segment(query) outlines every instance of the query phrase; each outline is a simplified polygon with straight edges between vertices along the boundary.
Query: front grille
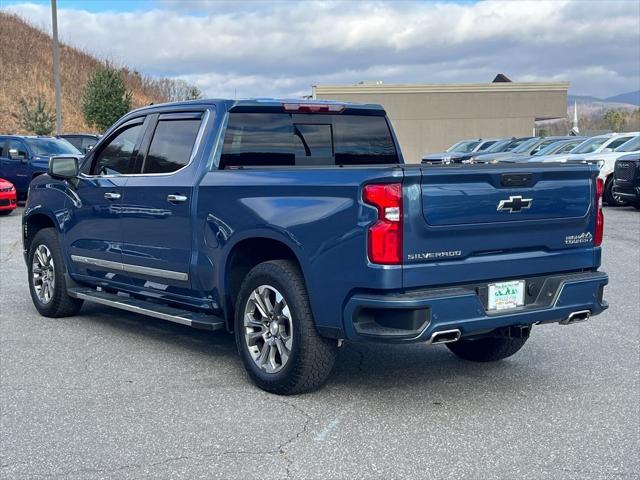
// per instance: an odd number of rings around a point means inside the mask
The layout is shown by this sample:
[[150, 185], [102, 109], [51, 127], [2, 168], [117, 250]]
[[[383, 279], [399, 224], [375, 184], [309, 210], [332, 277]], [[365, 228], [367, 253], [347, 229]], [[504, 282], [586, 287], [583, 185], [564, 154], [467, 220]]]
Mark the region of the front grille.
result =
[[625, 161], [616, 161], [615, 171], [614, 175], [616, 180], [625, 181], [629, 181], [633, 180], [635, 172], [636, 164], [635, 162]]
[[8, 199], [0, 199], [0, 206], [9, 206], [10, 204], [10, 200]]
[[8, 188], [4, 188], [0, 189], [0, 192], [8, 192], [12, 191], [14, 187], [6, 187]]

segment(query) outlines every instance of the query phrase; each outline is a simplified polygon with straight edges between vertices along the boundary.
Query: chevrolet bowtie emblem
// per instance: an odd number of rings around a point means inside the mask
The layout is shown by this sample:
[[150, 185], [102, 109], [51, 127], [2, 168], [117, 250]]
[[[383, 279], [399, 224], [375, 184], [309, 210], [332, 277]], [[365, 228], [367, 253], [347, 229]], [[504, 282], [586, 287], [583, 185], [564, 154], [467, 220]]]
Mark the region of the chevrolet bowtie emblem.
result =
[[526, 209], [530, 208], [532, 203], [532, 199], [528, 198], [522, 198], [522, 196], [510, 196], [508, 200], [501, 200], [498, 205], [497, 211], [506, 211], [510, 213], [516, 213]]

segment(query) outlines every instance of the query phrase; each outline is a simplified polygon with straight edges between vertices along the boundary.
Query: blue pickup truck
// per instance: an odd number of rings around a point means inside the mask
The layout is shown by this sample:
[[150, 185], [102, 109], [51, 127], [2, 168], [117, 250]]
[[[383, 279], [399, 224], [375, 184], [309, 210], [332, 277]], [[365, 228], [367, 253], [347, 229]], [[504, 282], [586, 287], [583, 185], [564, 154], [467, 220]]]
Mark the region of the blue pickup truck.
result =
[[203, 329], [233, 331], [244, 364], [252, 380], [263, 389], [284, 395], [312, 390], [327, 380], [342, 341], [443, 344], [462, 359], [485, 362], [503, 359], [517, 352], [525, 343], [533, 325], [549, 323], [573, 324], [608, 308], [602, 296], [609, 277], [599, 271], [603, 230], [602, 186], [596, 166], [584, 164], [405, 165], [390, 123], [381, 106], [312, 101], [242, 100], [197, 101], [149, 106], [130, 112], [116, 123], [80, 163], [73, 155], [52, 158], [48, 173], [33, 180], [23, 218], [23, 241], [31, 297], [39, 313], [50, 318], [77, 314], [85, 300]]

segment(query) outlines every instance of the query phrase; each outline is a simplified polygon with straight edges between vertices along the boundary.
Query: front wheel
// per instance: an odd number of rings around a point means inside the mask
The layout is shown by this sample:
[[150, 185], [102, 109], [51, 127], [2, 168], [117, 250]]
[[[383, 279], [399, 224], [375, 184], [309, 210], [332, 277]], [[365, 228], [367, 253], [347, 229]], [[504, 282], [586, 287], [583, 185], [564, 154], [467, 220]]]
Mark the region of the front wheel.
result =
[[306, 392], [317, 388], [324, 383], [330, 374], [336, 357], [337, 343], [320, 336], [316, 330], [303, 278], [296, 264], [285, 260], [276, 260], [262, 263], [253, 268], [242, 283], [236, 304], [235, 325], [236, 342], [244, 365], [253, 382], [266, 391], [286, 395]]
[[83, 302], [68, 295], [65, 279], [65, 265], [56, 230], [52, 228], [46, 228], [37, 232], [31, 243], [28, 254], [28, 271], [30, 292], [34, 305], [40, 314], [46, 317], [58, 318], [75, 315], [80, 309]]
[[1, 210], [0, 212], [0, 216], [6, 216], [10, 215], [13, 211], [14, 210]]
[[446, 344], [447, 347], [457, 356], [465, 360], [479, 362], [488, 362], [497, 361], [512, 356], [522, 348], [526, 342], [527, 338], [491, 337], [471, 340], [462, 339], [456, 342]]

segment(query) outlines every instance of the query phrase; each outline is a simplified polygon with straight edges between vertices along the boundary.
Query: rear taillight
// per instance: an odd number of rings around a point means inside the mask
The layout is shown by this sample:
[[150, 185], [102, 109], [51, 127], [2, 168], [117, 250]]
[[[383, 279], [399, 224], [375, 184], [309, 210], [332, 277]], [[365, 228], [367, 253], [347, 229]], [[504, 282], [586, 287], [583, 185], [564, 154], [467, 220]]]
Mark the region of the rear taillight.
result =
[[596, 210], [596, 220], [594, 236], [594, 246], [600, 246], [602, 242], [603, 238], [604, 224], [604, 218], [602, 206], [604, 189], [604, 181], [600, 178], [596, 178], [596, 196], [595, 200]]
[[368, 229], [368, 259], [373, 263], [391, 265], [402, 264], [402, 186], [399, 182], [392, 184], [372, 184], [364, 186], [363, 201], [376, 207], [378, 211], [378, 220]]

